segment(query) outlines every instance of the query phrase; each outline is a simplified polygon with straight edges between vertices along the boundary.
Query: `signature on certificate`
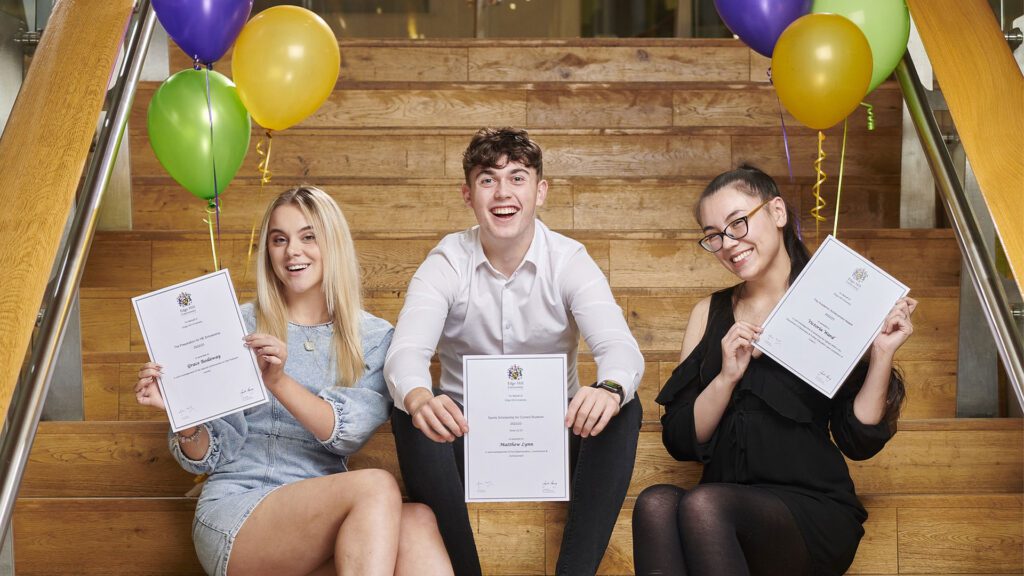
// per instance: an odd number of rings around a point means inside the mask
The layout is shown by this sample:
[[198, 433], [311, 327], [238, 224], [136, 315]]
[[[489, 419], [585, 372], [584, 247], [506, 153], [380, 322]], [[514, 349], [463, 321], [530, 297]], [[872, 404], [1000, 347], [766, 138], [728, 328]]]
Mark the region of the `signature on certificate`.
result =
[[493, 485], [492, 481], [477, 481], [477, 493], [486, 493], [488, 489]]
[[559, 487], [560, 482], [556, 480], [551, 480], [547, 481], [542, 481], [542, 493], [547, 494], [551, 494], [556, 493]]

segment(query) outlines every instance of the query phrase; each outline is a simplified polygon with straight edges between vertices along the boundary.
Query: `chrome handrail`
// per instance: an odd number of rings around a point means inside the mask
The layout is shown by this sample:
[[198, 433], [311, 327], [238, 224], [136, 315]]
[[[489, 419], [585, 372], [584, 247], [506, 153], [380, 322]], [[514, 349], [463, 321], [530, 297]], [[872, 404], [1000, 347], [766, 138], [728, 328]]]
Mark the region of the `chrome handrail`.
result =
[[16, 389], [6, 422], [6, 428], [0, 443], [0, 541], [6, 536], [23, 473], [35, 436], [43, 406], [52, 378], [52, 372], [67, 321], [82, 275], [98, 217], [99, 205], [110, 178], [128, 119], [156, 20], [149, 0], [141, 0], [137, 6], [136, 24], [122, 44], [125, 48], [118, 81], [109, 96], [111, 108], [99, 133], [95, 150], [88, 168], [79, 200], [61, 252], [56, 259], [54, 276], [48, 285], [42, 301], [46, 306], [39, 321], [38, 336]]
[[995, 343], [1019, 403], [1024, 408], [1024, 366], [1022, 362], [1024, 351], [1019, 333], [1014, 328], [1012, 309], [977, 219], [969, 204], [955, 171], [953, 163], [936, 120], [927, 104], [927, 96], [908, 52], [897, 66], [895, 73], [910, 114], [929, 162], [936, 183], [940, 190], [971, 280], [994, 338]]

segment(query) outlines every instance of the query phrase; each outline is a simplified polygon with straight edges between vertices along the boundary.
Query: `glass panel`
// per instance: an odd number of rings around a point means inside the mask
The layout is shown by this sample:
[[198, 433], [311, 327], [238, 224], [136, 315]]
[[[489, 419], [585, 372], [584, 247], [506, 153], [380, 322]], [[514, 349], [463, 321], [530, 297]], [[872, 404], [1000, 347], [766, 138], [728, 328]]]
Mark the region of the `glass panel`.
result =
[[334, 30], [339, 38], [486, 38], [695, 37], [731, 37], [730, 33], [718, 17], [713, 0], [299, 0], [293, 1], [255, 0], [253, 14], [272, 6], [285, 4], [305, 7], [320, 14]]
[[256, 0], [253, 7], [253, 15], [271, 6], [284, 4], [301, 6], [320, 14], [331, 27], [339, 39], [354, 38], [405, 38], [418, 39], [441, 38], [472, 38], [475, 34], [475, 1], [457, 0], [311, 0], [287, 2]]

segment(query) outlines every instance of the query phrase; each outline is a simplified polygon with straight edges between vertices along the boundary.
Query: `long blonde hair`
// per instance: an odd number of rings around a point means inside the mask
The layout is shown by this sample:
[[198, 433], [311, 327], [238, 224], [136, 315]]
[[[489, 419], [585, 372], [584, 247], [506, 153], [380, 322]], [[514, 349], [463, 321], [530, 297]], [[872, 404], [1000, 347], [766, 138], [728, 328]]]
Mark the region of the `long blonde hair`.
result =
[[350, 386], [359, 380], [364, 370], [364, 363], [360, 329], [362, 312], [360, 271], [348, 224], [340, 208], [328, 194], [319, 188], [304, 185], [282, 193], [268, 207], [262, 221], [257, 256], [257, 299], [255, 305], [257, 329], [287, 342], [287, 308], [282, 292], [282, 284], [274, 272], [267, 247], [269, 221], [274, 210], [280, 206], [293, 205], [299, 209], [312, 227], [321, 256], [323, 273], [322, 290], [333, 327], [332, 345], [337, 366], [337, 385]]

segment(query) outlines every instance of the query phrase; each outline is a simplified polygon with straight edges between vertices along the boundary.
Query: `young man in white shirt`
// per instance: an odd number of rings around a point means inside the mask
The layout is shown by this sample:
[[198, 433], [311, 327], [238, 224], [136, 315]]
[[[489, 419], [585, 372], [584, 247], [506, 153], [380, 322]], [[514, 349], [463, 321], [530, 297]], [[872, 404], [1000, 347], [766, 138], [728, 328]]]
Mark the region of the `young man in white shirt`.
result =
[[[643, 358], [604, 276], [580, 243], [552, 231], [535, 217], [547, 194], [541, 149], [523, 130], [482, 128], [474, 137], [462, 157], [466, 180], [461, 189], [465, 204], [473, 210], [479, 226], [445, 237], [429, 254], [411, 281], [385, 365], [385, 373], [396, 407], [391, 421], [404, 482], [411, 500], [428, 504], [434, 511], [457, 576], [479, 576], [480, 566], [463, 494], [463, 436], [469, 430], [462, 411], [462, 356], [474, 354], [520, 354], [567, 353], [569, 403], [565, 425], [571, 429], [572, 480], [570, 505], [557, 567], [557, 575], [594, 575], [602, 559], [630, 481], [643, 411], [635, 394], [644, 370]], [[579, 386], [576, 366], [579, 336], [583, 335], [597, 363], [597, 384]], [[436, 348], [441, 361], [440, 393], [435, 394], [428, 366]]]

